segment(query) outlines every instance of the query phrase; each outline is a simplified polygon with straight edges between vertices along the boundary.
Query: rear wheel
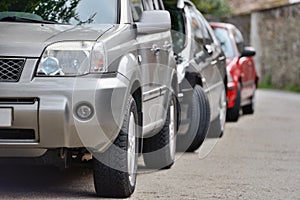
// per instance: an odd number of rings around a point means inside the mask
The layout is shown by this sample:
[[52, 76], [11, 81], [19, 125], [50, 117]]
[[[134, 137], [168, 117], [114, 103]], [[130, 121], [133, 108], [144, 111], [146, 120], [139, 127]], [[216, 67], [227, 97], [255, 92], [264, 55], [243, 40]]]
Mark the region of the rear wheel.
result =
[[205, 139], [209, 127], [210, 121], [210, 110], [209, 101], [203, 89], [198, 85], [196, 85], [193, 92], [192, 102], [191, 103], [188, 115], [190, 120], [190, 125], [189, 129], [185, 135], [178, 136], [177, 145], [178, 150], [181, 151], [193, 152], [199, 148]]
[[253, 95], [250, 99], [250, 104], [247, 105], [242, 107], [243, 114], [254, 114], [254, 110], [255, 100]]
[[150, 168], [161, 169], [168, 169], [174, 164], [176, 148], [177, 126], [177, 102], [175, 96], [173, 95], [170, 102], [168, 107], [167, 118], [165, 122], [164, 126], [160, 132], [153, 136], [149, 138], [145, 138], [143, 144], [143, 155], [144, 161], [146, 166]]
[[237, 122], [239, 118], [240, 114], [240, 110], [241, 94], [241, 85], [242, 84], [238, 83], [237, 93], [235, 101], [234, 106], [233, 108], [228, 108], [227, 111], [226, 117], [226, 121], [235, 122]]
[[135, 101], [131, 96], [127, 102], [125, 114], [122, 128], [118, 136], [112, 145], [103, 153], [94, 153], [94, 183], [96, 192], [98, 196], [104, 197], [108, 197], [125, 198], [130, 196], [133, 192], [135, 188], [136, 182], [137, 165], [138, 145], [138, 131], [140, 130], [138, 126], [138, 117], [137, 106]]

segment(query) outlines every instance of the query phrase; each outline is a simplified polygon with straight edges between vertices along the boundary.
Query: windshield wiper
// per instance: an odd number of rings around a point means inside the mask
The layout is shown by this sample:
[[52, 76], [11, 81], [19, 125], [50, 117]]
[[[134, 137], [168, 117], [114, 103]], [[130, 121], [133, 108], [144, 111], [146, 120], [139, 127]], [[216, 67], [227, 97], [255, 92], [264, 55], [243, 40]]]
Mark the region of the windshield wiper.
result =
[[6, 16], [8, 17], [4, 17], [0, 19], [0, 21], [7, 22], [23, 22], [38, 23], [52, 24], [56, 24], [57, 22], [42, 20], [32, 19], [20, 17], [14, 16]]
[[97, 12], [96, 12], [90, 16], [87, 20], [83, 21], [77, 20], [80, 22], [76, 25], [88, 24], [91, 24], [94, 20], [94, 18], [97, 14]]

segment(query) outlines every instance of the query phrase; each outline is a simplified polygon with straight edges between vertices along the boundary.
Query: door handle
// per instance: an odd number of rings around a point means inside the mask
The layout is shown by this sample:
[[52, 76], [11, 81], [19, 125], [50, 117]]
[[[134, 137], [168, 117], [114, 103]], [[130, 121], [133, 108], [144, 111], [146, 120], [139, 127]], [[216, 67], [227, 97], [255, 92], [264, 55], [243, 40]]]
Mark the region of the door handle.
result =
[[225, 60], [225, 56], [221, 56], [220, 58], [219, 56], [219, 61], [221, 61]]
[[152, 52], [156, 55], [158, 55], [160, 53], [161, 49], [158, 47], [156, 46], [158, 45], [153, 45], [151, 49]]
[[217, 61], [215, 60], [213, 61], [211, 61], [211, 65], [216, 65], [217, 63]]
[[170, 43], [166, 43], [163, 45], [163, 49], [164, 48], [167, 50], [171, 49], [172, 45]]

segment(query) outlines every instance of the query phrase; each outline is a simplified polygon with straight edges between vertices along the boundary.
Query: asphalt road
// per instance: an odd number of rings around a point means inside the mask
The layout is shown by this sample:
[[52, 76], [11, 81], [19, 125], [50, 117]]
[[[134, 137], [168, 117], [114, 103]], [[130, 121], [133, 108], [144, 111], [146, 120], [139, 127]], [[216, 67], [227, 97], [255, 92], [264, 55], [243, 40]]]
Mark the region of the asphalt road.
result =
[[[148, 170], [141, 167], [136, 190], [131, 199], [137, 200], [154, 199], [258, 199], [300, 199], [300, 94], [274, 91], [259, 90], [257, 94], [256, 114], [241, 117], [238, 123], [227, 123], [224, 137], [218, 140], [212, 139], [207, 140], [202, 148], [195, 153], [178, 154], [176, 162], [172, 169], [150, 173], [143, 173]], [[64, 172], [59, 172], [50, 168], [25, 167], [15, 169], [0, 167], [0, 199], [91, 199], [95, 199], [92, 176], [92, 172], [88, 169], [72, 168]]]

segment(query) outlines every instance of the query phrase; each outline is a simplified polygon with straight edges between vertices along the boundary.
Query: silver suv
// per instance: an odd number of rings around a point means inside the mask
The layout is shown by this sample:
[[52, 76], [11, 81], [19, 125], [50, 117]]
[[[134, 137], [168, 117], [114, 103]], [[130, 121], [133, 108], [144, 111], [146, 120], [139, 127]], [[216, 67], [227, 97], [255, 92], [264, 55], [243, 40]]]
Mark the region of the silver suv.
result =
[[23, 5], [16, 5], [10, 1], [4, 1], [0, 11], [0, 150], [1, 161], [6, 163], [12, 160], [33, 161], [38, 163], [59, 165], [64, 167], [73, 162], [86, 160], [92, 155], [93, 161], [95, 189], [99, 196], [120, 197], [129, 197], [133, 192], [136, 184], [137, 156], [143, 153], [146, 166], [152, 168], [170, 168], [174, 162], [176, 141], [177, 121], [177, 78], [171, 43], [171, 26], [169, 13], [159, 9], [163, 6], [160, 0], [77, 0], [60, 1], [41, 0], [34, 3], [27, 2]]

